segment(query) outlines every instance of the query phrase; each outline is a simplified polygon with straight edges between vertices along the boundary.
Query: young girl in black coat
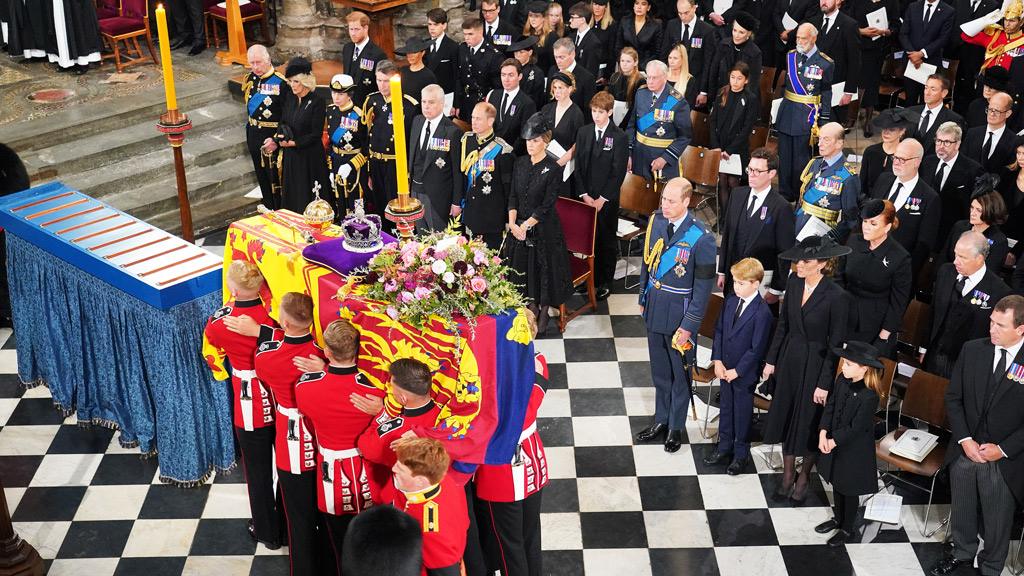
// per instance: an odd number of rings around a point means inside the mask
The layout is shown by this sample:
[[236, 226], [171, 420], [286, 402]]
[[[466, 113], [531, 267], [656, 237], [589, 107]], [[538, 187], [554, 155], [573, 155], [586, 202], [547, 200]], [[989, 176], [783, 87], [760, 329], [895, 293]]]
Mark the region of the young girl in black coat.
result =
[[835, 348], [834, 352], [841, 358], [842, 368], [828, 397], [820, 425], [819, 448], [823, 455], [817, 465], [820, 475], [833, 486], [835, 511], [834, 518], [815, 526], [815, 532], [824, 534], [836, 529], [835, 533], [828, 541], [829, 546], [836, 547], [852, 541], [860, 495], [877, 492], [877, 477], [873, 433], [874, 415], [879, 404], [879, 397], [885, 393], [880, 390], [883, 368], [877, 348], [864, 342], [850, 341], [842, 348]]

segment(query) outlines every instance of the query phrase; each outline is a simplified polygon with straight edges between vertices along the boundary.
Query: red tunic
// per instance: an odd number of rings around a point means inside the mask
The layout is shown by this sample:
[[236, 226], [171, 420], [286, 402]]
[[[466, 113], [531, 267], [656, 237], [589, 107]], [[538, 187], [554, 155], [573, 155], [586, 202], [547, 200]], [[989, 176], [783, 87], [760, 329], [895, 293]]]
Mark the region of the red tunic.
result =
[[541, 490], [549, 481], [545, 450], [536, 426], [537, 413], [545, 395], [547, 382], [547, 366], [543, 357], [538, 353], [536, 363], [537, 375], [527, 409], [519, 445], [511, 462], [503, 465], [482, 465], [477, 469], [475, 477], [476, 493], [478, 497], [484, 500], [496, 502], [515, 502], [523, 500]]
[[406, 493], [396, 488], [392, 481], [384, 495], [384, 501], [407, 513], [420, 523], [423, 533], [423, 564], [425, 569], [437, 569], [449, 567], [461, 562], [465, 548], [469, 521], [464, 490], [458, 486], [446, 475], [439, 484], [420, 492]]
[[274, 419], [273, 404], [269, 391], [256, 377], [254, 370], [254, 355], [257, 345], [257, 338], [246, 336], [229, 331], [221, 320], [225, 317], [247, 315], [259, 323], [270, 325], [274, 323], [261, 299], [241, 301], [231, 301], [211, 316], [204, 331], [203, 355], [217, 381], [228, 379], [228, 371], [224, 364], [225, 357], [230, 365], [234, 401], [234, 426], [249, 431], [271, 425]]
[[400, 438], [406, 431], [434, 427], [440, 408], [432, 401], [423, 406], [412, 410], [403, 409], [400, 415], [393, 418], [383, 409], [372, 421], [370, 426], [358, 438], [358, 447], [364, 458], [370, 465], [374, 484], [381, 487], [387, 485], [392, 474], [391, 470], [397, 459], [395, 453], [390, 446], [392, 442]]
[[304, 373], [295, 388], [295, 396], [299, 410], [310, 422], [318, 442], [317, 464], [320, 475], [318, 486], [318, 506], [321, 511], [333, 515], [356, 514], [373, 505], [373, 497], [380, 485], [373, 485], [370, 480], [370, 473], [356, 446], [358, 437], [371, 422], [371, 416], [360, 411], [351, 403], [350, 395], [354, 393], [361, 395], [372, 394], [383, 398], [384, 392], [365, 381], [354, 367], [327, 366], [327, 372]]
[[[1009, 71], [1014, 58], [1024, 53], [1024, 36], [1018, 36], [1011, 41], [1001, 28], [995, 27], [988, 27], [975, 35], [970, 37], [961, 31], [961, 37], [965, 42], [986, 47], [985, 59], [982, 65], [982, 70], [995, 66], [1000, 66]], [[1007, 50], [1003, 47], [1011, 42], [1015, 45]]]
[[295, 337], [285, 335], [284, 330], [262, 325], [255, 357], [255, 369], [260, 380], [270, 389], [279, 414], [276, 420], [275, 441], [276, 464], [279, 469], [296, 475], [314, 469], [316, 465], [315, 439], [298, 408], [295, 399], [295, 386], [303, 372], [293, 364], [293, 359], [298, 356], [305, 357], [312, 355], [324, 358], [323, 353], [316, 344], [311, 334]]

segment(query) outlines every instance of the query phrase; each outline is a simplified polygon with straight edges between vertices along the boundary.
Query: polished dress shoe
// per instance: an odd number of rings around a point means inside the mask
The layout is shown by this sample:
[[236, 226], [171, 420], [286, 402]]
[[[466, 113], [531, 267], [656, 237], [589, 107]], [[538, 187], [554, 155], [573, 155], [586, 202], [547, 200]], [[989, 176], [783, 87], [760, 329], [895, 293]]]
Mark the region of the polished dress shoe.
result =
[[270, 550], [277, 550], [281, 548], [281, 544], [276, 542], [267, 542], [259, 540], [256, 534], [255, 528], [252, 520], [249, 520], [247, 524], [247, 531], [252, 540], [258, 543], [261, 542]]
[[741, 474], [746, 467], [748, 460], [747, 458], [741, 458], [732, 461], [726, 470], [727, 474], [733, 476]]
[[664, 444], [664, 450], [669, 453], [674, 453], [678, 451], [683, 443], [682, 430], [670, 430]]
[[668, 428], [666, 424], [654, 423], [636, 434], [635, 440], [642, 443], [649, 442], [659, 439], [663, 435], [667, 433]]
[[192, 44], [192, 40], [187, 38], [178, 38], [172, 40], [170, 44], [170, 50], [177, 50], [184, 47]]
[[815, 532], [821, 534], [825, 534], [830, 532], [839, 528], [839, 524], [834, 517], [818, 525], [814, 528]]
[[852, 541], [853, 535], [843, 529], [839, 529], [833, 536], [828, 539], [827, 543], [829, 547], [838, 547], [843, 545]]
[[731, 461], [732, 457], [732, 453], [723, 453], [716, 450], [716, 451], [711, 454], [707, 456], [703, 459], [704, 464], [711, 466], [716, 465], [722, 464], [726, 462]]
[[194, 44], [190, 50], [188, 55], [194, 56], [200, 54], [205, 51], [206, 47], [204, 44]]
[[973, 559], [958, 559], [949, 555], [934, 565], [928, 573], [932, 576], [944, 576], [955, 573], [959, 567], [965, 565], [969, 566], [973, 564]]
[[609, 288], [605, 287], [600, 287], [596, 289], [596, 300], [601, 301], [606, 300], [609, 296], [611, 292]]

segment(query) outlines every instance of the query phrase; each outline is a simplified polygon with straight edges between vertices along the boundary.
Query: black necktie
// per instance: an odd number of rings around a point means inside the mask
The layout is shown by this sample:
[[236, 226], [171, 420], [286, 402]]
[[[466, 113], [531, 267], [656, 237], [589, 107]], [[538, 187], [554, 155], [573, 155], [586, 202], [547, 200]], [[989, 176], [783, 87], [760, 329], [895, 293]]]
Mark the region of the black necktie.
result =
[[744, 300], [741, 299], [738, 303], [736, 310], [733, 317], [733, 324], [735, 324], [741, 316], [744, 305]]
[[972, 14], [976, 13], [980, 2], [976, 1], [975, 1], [971, 3], [971, 10]]
[[751, 193], [749, 199], [747, 209], [748, 217], [753, 219], [756, 203], [756, 198], [757, 198], [755, 194]]
[[958, 278], [955, 286], [956, 294], [957, 299], [962, 298], [964, 290], [966, 286], [967, 276], [958, 275]]
[[[993, 372], [993, 379], [997, 381], [1004, 376], [1007, 370], [1007, 352], [1005, 348], [1000, 348], [1000, 358]], [[989, 387], [989, 396], [995, 391], [995, 387]]]
[[888, 199], [891, 202], [896, 206], [896, 201], [901, 191], [903, 186], [903, 182], [897, 182], [896, 188], [890, 195]]
[[422, 140], [421, 145], [421, 151], [426, 151], [428, 147], [429, 140], [431, 132], [431, 121], [427, 120], [425, 130]]
[[489, 41], [493, 41], [493, 27], [490, 25], [488, 25], [486, 34], [487, 38]]
[[690, 32], [689, 31], [689, 24], [684, 24], [684, 29], [683, 33], [682, 42], [685, 46], [689, 45]]
[[941, 162], [938, 171], [936, 172], [935, 179], [936, 188], [941, 190], [943, 182], [945, 175], [945, 170], [947, 166], [946, 162]]
[[829, 26], [829, 17], [825, 17], [824, 20], [822, 28], [823, 33], [827, 34]]
[[670, 241], [673, 236], [675, 231], [675, 225], [671, 222], [669, 222], [667, 229], [667, 237]]
[[578, 46], [580, 45], [582, 38], [582, 34], [578, 33], [575, 40], [575, 45]]
[[499, 123], [504, 121], [505, 112], [507, 108], [508, 100], [508, 93], [504, 92], [501, 103], [501, 107], [499, 111]]
[[596, 142], [597, 140], [597, 145], [600, 146], [602, 145], [602, 141], [604, 130], [599, 128], [597, 131], [597, 137]]
[[930, 123], [930, 118], [931, 112], [927, 108], [922, 116], [921, 122], [919, 126], [919, 133], [924, 134], [927, 130]]
[[924, 23], [927, 24], [929, 23], [932, 15], [932, 11], [933, 7], [932, 4], [927, 4], [926, 10], [924, 18]]
[[982, 150], [983, 154], [983, 158], [988, 159], [991, 153], [992, 141], [994, 136], [993, 132], [989, 131], [984, 142]]
[[437, 41], [432, 41], [430, 47], [430, 53], [433, 54], [436, 52], [437, 46]]
[[360, 49], [358, 45], [356, 45], [355, 47], [354, 45], [353, 57], [353, 61], [357, 61], [359, 57]]

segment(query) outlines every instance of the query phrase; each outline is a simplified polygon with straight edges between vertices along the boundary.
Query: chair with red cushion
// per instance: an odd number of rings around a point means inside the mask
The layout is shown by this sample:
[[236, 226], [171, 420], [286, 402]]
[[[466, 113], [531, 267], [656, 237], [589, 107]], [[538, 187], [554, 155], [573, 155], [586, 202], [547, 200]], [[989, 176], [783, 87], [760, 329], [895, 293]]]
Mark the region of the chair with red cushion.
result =
[[97, 0], [95, 2], [98, 21], [109, 18], [120, 17], [120, 4], [119, 0]]
[[[118, 72], [129, 66], [149, 62], [157, 63], [148, 17], [148, 0], [120, 0], [121, 15], [116, 17], [108, 18], [98, 21], [102, 36], [112, 50], [113, 54], [106, 54], [103, 58], [113, 58]], [[149, 51], [149, 57], [145, 56], [139, 43], [140, 36], [144, 38]], [[124, 42], [124, 49], [119, 45]]]
[[563, 333], [569, 321], [588, 310], [596, 310], [597, 304], [594, 280], [594, 251], [597, 209], [577, 200], [559, 197], [555, 203], [569, 254], [570, 271], [574, 288], [586, 284], [587, 290], [587, 302], [578, 308], [570, 311], [564, 303], [560, 306], [559, 326]]
[[[265, 0], [250, 0], [245, 4], [240, 0], [240, 11], [243, 29], [246, 24], [255, 23], [259, 25], [263, 43], [267, 45], [271, 43], [269, 36], [269, 25], [268, 14]], [[222, 22], [227, 29], [227, 15], [226, 0], [214, 3], [207, 9], [213, 34], [213, 43], [215, 47], [220, 45], [219, 29], [218, 22]]]

